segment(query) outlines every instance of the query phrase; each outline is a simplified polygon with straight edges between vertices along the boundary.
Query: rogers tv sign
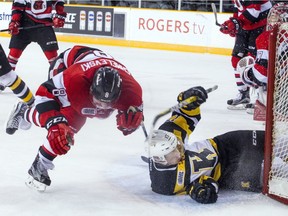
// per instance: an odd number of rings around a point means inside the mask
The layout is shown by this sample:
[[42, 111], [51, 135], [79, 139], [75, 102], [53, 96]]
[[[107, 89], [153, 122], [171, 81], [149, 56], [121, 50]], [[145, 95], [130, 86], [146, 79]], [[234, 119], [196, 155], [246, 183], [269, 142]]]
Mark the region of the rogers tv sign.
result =
[[155, 31], [164, 32], [171, 32], [171, 33], [175, 32], [186, 34], [190, 34], [188, 33], [195, 34], [203, 34], [205, 29], [205, 25], [201, 24], [197, 24], [197, 22], [192, 22], [188, 20], [185, 21], [169, 19], [159, 19], [147, 18], [149, 19], [143, 18], [139, 18], [138, 27], [139, 30]]
[[198, 13], [189, 12], [169, 11], [157, 11], [157, 13], [152, 10], [136, 10], [131, 12], [131, 17], [134, 17], [130, 21], [130, 27], [129, 27], [131, 34], [131, 40], [150, 41], [164, 43], [172, 43], [172, 44], [176, 42], [182, 44], [188, 44], [206, 45], [210, 35], [209, 35], [211, 31], [209, 29], [214, 23], [209, 20], [204, 16]]

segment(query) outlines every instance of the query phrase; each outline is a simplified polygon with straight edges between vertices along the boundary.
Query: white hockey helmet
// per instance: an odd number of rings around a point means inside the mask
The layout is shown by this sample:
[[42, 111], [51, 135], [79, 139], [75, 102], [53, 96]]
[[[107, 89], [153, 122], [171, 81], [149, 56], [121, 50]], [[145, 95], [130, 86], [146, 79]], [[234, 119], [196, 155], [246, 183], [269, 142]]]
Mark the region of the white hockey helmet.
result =
[[267, 17], [267, 30], [272, 30], [272, 29], [276, 24], [279, 25], [280, 25], [285, 22], [288, 22], [288, 4], [287, 4], [284, 2], [280, 2], [278, 3], [277, 3], [271, 8]]
[[159, 163], [163, 165], [174, 164], [175, 161], [178, 161], [181, 156], [180, 152], [177, 149], [178, 140], [176, 136], [172, 133], [167, 131], [161, 130], [154, 130], [152, 134], [151, 138], [149, 141], [149, 151], [150, 156], [155, 163]]

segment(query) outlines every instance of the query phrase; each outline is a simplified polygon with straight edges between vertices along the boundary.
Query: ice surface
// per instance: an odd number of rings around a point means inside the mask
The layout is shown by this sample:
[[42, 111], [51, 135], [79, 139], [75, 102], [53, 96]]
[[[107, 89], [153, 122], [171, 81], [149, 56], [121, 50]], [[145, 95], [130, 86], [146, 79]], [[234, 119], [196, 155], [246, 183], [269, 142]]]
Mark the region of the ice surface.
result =
[[[12, 136], [6, 134], [4, 128], [7, 117], [17, 99], [10, 91], [1, 92], [0, 115], [0, 172], [1, 176], [0, 185], [0, 216], [12, 215], [23, 216], [95, 216], [146, 216], [155, 215], [159, 216], [178, 215], [201, 216], [199, 215], [214, 216], [230, 215], [237, 216], [256, 216], [287, 215], [288, 207], [261, 194], [232, 191], [220, 191], [218, 202], [210, 205], [203, 205], [195, 202], [187, 196], [164, 196], [156, 194], [151, 191], [147, 165], [139, 157], [144, 154], [145, 138], [141, 128], [132, 135], [125, 137], [116, 128], [115, 114], [106, 120], [89, 119], [86, 125], [75, 137], [76, 144], [67, 155], [58, 157], [54, 161], [56, 168], [50, 172], [52, 183], [45, 193], [38, 193], [27, 188], [24, 183], [29, 168], [46, 133], [45, 129], [33, 127], [27, 131], [18, 131]], [[212, 137], [231, 130], [246, 129], [264, 129], [263, 124], [252, 121], [252, 116], [247, 114], [243, 111], [232, 111], [226, 109], [226, 100], [235, 96], [237, 92], [229, 56], [175, 52], [94, 45], [109, 53], [128, 67], [143, 88], [143, 92], [145, 115], [145, 125], [148, 131], [155, 115], [169, 107], [175, 105], [177, 94], [181, 91], [193, 86], [200, 85], [207, 88], [217, 84], [220, 88], [209, 95], [207, 102], [202, 106], [202, 119], [192, 136], [190, 141]], [[27, 48], [20, 59], [16, 71], [35, 93], [37, 88], [47, 77], [48, 63], [38, 44], [31, 44]], [[8, 55], [9, 38], [1, 38], [1, 43]], [[60, 52], [74, 45], [69, 43], [60, 43]], [[165, 121], [165, 116], [158, 121]]]

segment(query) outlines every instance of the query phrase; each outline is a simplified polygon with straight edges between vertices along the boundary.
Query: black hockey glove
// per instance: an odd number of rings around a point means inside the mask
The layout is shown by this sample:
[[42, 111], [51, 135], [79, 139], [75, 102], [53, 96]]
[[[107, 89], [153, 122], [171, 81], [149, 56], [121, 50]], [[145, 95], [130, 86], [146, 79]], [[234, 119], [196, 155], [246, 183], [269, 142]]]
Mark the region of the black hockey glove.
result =
[[218, 184], [215, 180], [210, 177], [206, 176], [202, 176], [197, 182], [197, 180], [193, 182], [188, 186], [186, 190], [192, 199], [200, 203], [205, 204], [215, 203], [217, 201], [218, 195], [217, 196], [218, 190]]
[[208, 97], [206, 90], [203, 87], [199, 86], [195, 86], [197, 87], [193, 87], [185, 91], [180, 93], [177, 98], [177, 101], [180, 102], [190, 97], [195, 96], [196, 100], [187, 105], [183, 107], [183, 109], [188, 110], [193, 110], [200, 106], [202, 103], [206, 102], [206, 100]]

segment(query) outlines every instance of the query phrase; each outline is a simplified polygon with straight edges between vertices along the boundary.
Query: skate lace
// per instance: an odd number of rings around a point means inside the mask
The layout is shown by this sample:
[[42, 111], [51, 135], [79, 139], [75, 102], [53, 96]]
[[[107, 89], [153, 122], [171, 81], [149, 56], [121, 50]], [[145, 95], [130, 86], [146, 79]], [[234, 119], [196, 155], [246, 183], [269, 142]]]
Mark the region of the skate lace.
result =
[[21, 107], [17, 109], [17, 106], [14, 113], [12, 113], [10, 119], [8, 123], [10, 129], [11, 128], [18, 128], [20, 124], [20, 123], [23, 119], [24, 111], [25, 113], [26, 107], [23, 104], [19, 105]]
[[233, 100], [236, 101], [240, 101], [242, 99], [243, 95], [244, 94], [239, 92], [236, 96], [237, 97]]
[[39, 156], [39, 160], [38, 162], [40, 167], [39, 168], [43, 170], [49, 170], [47, 169], [52, 170], [53, 170], [55, 166], [54, 165], [51, 161], [47, 160], [47, 161], [44, 159], [40, 157]]

